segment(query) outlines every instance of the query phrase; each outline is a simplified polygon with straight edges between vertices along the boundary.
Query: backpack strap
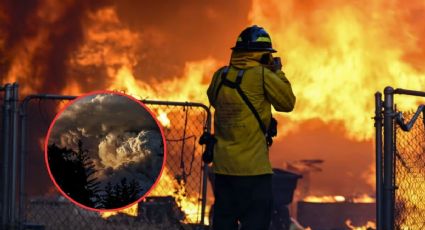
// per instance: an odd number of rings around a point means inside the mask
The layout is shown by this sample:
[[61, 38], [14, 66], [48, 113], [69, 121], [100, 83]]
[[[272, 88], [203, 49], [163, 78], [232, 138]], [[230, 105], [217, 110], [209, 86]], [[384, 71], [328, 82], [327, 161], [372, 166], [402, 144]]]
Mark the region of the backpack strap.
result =
[[229, 68], [230, 67], [226, 66], [222, 68], [221, 75], [221, 80], [219, 84], [215, 93], [214, 100], [215, 101], [222, 86], [224, 81], [222, 80], [225, 79], [226, 79], [227, 74], [229, 70]]
[[264, 135], [268, 134], [266, 128], [259, 115], [257, 111], [246, 95], [241, 88], [240, 85], [242, 81], [242, 77], [244, 73], [244, 70], [239, 70], [236, 81], [237, 86], [236, 89], [239, 94], [245, 103], [251, 111], [257, 120], [259, 124], [260, 128]]
[[238, 93], [241, 97], [244, 102], [248, 107], [251, 111], [256, 119], [260, 127], [260, 128], [264, 135], [267, 135], [267, 131], [266, 127], [262, 121], [257, 111], [246, 95], [241, 88], [240, 85], [242, 81], [243, 73], [244, 75], [245, 70], [242, 69], [238, 71], [237, 77], [235, 82], [231, 81], [227, 79], [227, 74], [229, 70], [229, 67], [225, 67], [222, 72], [221, 75], [221, 82], [220, 82], [215, 95], [215, 98], [217, 98], [220, 88], [224, 85], [231, 88], [236, 89]]

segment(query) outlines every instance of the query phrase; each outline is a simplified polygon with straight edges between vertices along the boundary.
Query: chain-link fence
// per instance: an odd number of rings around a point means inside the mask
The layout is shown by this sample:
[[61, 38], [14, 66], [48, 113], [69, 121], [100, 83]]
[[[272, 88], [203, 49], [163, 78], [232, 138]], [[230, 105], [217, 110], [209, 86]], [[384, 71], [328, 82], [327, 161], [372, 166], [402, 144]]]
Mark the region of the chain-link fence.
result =
[[[413, 126], [411, 130], [407, 132], [401, 129], [399, 125], [396, 125], [395, 146], [395, 183], [396, 187], [395, 194], [395, 229], [425, 229], [425, 144], [425, 130], [424, 123], [418, 121], [423, 121], [423, 117], [421, 114], [419, 119]], [[414, 113], [409, 111], [408, 113], [403, 113], [403, 116], [408, 120], [412, 120]]]
[[383, 102], [379, 92], [375, 94], [376, 110], [375, 122], [376, 132], [376, 164], [377, 228], [380, 229], [390, 230], [394, 229], [401, 230], [420, 230], [425, 229], [425, 122], [424, 118], [425, 109], [425, 105], [420, 105], [415, 112], [403, 112], [395, 110], [394, 95], [399, 94], [421, 97], [425, 97], [425, 92], [400, 89], [395, 89], [388, 87], [384, 90], [385, 97]]
[[67, 102], [76, 97], [55, 95], [33, 95], [28, 97], [23, 101], [21, 109], [22, 136], [21, 143], [22, 160], [20, 170], [21, 180], [19, 224], [25, 229], [159, 229], [181, 229], [183, 225], [187, 229], [198, 229], [202, 228], [206, 202], [206, 177], [203, 172], [205, 167], [201, 158], [203, 146], [199, 145], [198, 141], [203, 132], [210, 129], [210, 114], [208, 108], [202, 104], [183, 102], [143, 101], [157, 116], [157, 118], [163, 125], [167, 148], [166, 166], [156, 187], [144, 201], [122, 212], [105, 213], [101, 214], [96, 212], [88, 211], [75, 205], [60, 195], [48, 176], [44, 160], [43, 143], [50, 124], [53, 120], [55, 115]]

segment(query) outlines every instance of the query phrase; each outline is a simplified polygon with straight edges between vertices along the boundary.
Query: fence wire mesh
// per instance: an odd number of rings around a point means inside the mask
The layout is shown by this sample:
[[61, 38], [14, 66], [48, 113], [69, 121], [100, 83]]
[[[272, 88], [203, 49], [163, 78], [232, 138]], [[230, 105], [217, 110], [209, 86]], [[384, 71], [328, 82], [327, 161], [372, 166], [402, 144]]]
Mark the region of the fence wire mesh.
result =
[[158, 229], [180, 229], [182, 223], [199, 223], [201, 219], [201, 210], [203, 174], [201, 156], [204, 148], [197, 143], [206, 123], [208, 114], [206, 109], [202, 105], [146, 102], [145, 104], [157, 115], [157, 119], [162, 123], [167, 144], [166, 166], [156, 187], [144, 201], [122, 213], [107, 213], [101, 214], [83, 209], [73, 204], [61, 196], [51, 181], [45, 168], [43, 147], [44, 139], [50, 124], [59, 108], [64, 106], [68, 101], [64, 100], [38, 100], [31, 101], [27, 108], [27, 154], [25, 164], [25, 206], [23, 214], [26, 229]]
[[[394, 229], [407, 230], [420, 230], [425, 229], [425, 129], [423, 121], [423, 116], [422, 113], [411, 130], [407, 132], [404, 131], [396, 124], [395, 139], [395, 184], [396, 188], [395, 195], [395, 225]], [[408, 122], [413, 116], [415, 112], [407, 112], [402, 114]]]

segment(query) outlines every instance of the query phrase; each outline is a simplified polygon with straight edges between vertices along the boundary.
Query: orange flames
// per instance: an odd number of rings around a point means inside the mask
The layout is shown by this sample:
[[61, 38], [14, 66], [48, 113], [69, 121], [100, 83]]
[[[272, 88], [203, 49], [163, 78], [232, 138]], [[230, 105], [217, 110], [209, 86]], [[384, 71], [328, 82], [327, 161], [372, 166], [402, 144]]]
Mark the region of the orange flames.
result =
[[137, 203], [134, 205], [119, 211], [109, 212], [104, 212], [100, 213], [101, 217], [105, 219], [118, 214], [118, 213], [127, 214], [125, 215], [136, 217], [138, 214], [138, 205]]
[[[425, 84], [425, 77], [421, 61], [424, 55], [423, 44], [424, 32], [422, 28], [424, 5], [419, 0], [409, 2], [377, 0], [371, 1], [340, 1], [332, 0], [324, 1], [310, 0], [306, 2], [269, 0], [266, 4], [262, 1], [253, 0], [247, 24], [258, 24], [264, 26], [270, 33], [279, 55], [283, 57], [287, 76], [292, 82], [298, 101], [295, 111], [290, 118], [294, 123], [316, 118], [325, 122], [340, 121], [344, 124], [348, 136], [359, 140], [372, 138], [373, 129], [364, 125], [369, 124], [373, 109], [372, 93], [389, 85], [420, 90]], [[79, 95], [84, 87], [73, 76], [86, 67], [88, 73], [92, 67], [102, 69], [106, 74], [106, 79], [100, 79], [96, 71], [85, 80], [89, 83], [100, 81], [106, 84], [107, 89], [123, 90], [133, 95], [143, 98], [174, 100], [193, 100], [206, 103], [205, 90], [212, 72], [226, 61], [206, 56], [195, 61], [186, 62], [182, 76], [176, 75], [166, 79], [155, 79], [148, 83], [143, 76], [135, 76], [135, 69], [140, 62], [139, 57], [140, 48], [146, 39], [160, 43], [166, 40], [161, 34], [152, 32], [152, 28], [146, 29], [148, 35], [137, 31], [122, 23], [115, 7], [107, 6], [94, 11], [89, 11], [87, 19], [83, 24], [84, 30], [82, 43], [65, 64], [69, 69], [69, 76], [56, 76], [66, 78], [66, 87], [62, 90], [63, 94]], [[11, 82], [24, 79], [31, 82], [23, 87], [23, 93], [35, 93], [41, 86], [41, 80], [32, 77], [35, 73], [31, 64], [41, 47], [45, 46], [51, 32], [42, 27], [31, 38], [24, 41], [25, 45], [16, 49], [3, 82]], [[67, 5], [72, 5], [73, 0], [61, 5], [54, 1], [44, 1], [37, 10], [37, 18], [51, 24], [66, 14]], [[404, 101], [398, 104], [405, 107], [415, 105], [417, 101]], [[0, 44], [5, 45], [4, 41], [0, 39]], [[222, 48], [226, 53], [227, 47]], [[209, 16], [213, 16], [209, 10]]]
[[157, 117], [158, 120], [164, 128], [170, 128], [171, 126], [171, 122], [169, 118], [168, 117], [166, 112], [160, 109], [158, 109], [157, 114], [158, 114]]
[[352, 225], [352, 222], [349, 218], [345, 223], [347, 227], [351, 230], [372, 230], [376, 229], [376, 223], [372, 221], [368, 221], [365, 226], [361, 226], [357, 227]]
[[[317, 117], [325, 122], [340, 121], [344, 124], [348, 136], [359, 140], [372, 138], [373, 129], [363, 124], [369, 124], [373, 109], [373, 101], [372, 94], [388, 85], [419, 90], [425, 85], [425, 75], [409, 55], [417, 48], [418, 29], [405, 20], [406, 15], [399, 10], [399, 3], [387, 4], [386, 0], [376, 0], [366, 7], [356, 3], [332, 1], [320, 3], [313, 1], [306, 3], [271, 0], [267, 5], [260, 1], [253, 1], [250, 14], [250, 23], [263, 25], [272, 35], [273, 43], [285, 61], [285, 70], [293, 85], [298, 101], [295, 111], [291, 116], [292, 122], [300, 122]], [[146, 98], [184, 101], [191, 100], [207, 103], [205, 92], [209, 78], [221, 61], [212, 58], [186, 63], [183, 76], [174, 76], [169, 80], [157, 80], [149, 84], [142, 80], [142, 76], [134, 76], [134, 68], [138, 65], [137, 57], [138, 47], [145, 37], [123, 25], [113, 7], [108, 7], [91, 14], [85, 38], [85, 43], [70, 61], [70, 66], [88, 66], [105, 65], [110, 89], [121, 90], [140, 98]], [[69, 79], [69, 86], [62, 92], [69, 94], [81, 93], [78, 84]], [[416, 101], [402, 101], [399, 106], [410, 107], [416, 105]], [[421, 5], [412, 3], [404, 8], [412, 10]], [[399, 25], [400, 21], [407, 23], [405, 27]], [[287, 124], [283, 130], [289, 131]]]
[[[183, 181], [179, 183], [178, 181], [171, 176], [171, 174], [167, 168], [164, 168], [162, 175], [155, 189], [151, 191], [150, 196], [170, 196], [174, 197], [178, 205], [185, 214], [185, 222], [190, 223], [198, 223], [199, 221], [198, 217], [200, 213], [200, 210], [198, 205], [198, 201], [197, 197], [192, 194], [188, 193], [186, 189]], [[207, 218], [204, 219], [207, 221]]]
[[[283, 1], [275, 0], [263, 1], [253, 0], [246, 25], [257, 24], [263, 26], [271, 35], [274, 47], [278, 50], [277, 54], [283, 58], [285, 71], [297, 96], [297, 104], [293, 113], [285, 118], [278, 133], [281, 137], [292, 131], [302, 132], [304, 127], [299, 128], [303, 123], [314, 119], [327, 124], [335, 122], [345, 127], [342, 132], [346, 137], [356, 141], [371, 140], [373, 136], [373, 93], [389, 85], [402, 88], [421, 90], [425, 87], [425, 69], [422, 61], [425, 57], [425, 32], [423, 24], [425, 20], [425, 6], [423, 1], [415, 0], [410, 1], [364, 0], [357, 1], [317, 0], [298, 1], [294, 0]], [[81, 42], [64, 63], [67, 68], [63, 76], [56, 76], [57, 79], [64, 79], [66, 86], [56, 93], [71, 95], [78, 95], [88, 90], [85, 84], [98, 85], [103, 89], [121, 90], [140, 99], [152, 99], [208, 102], [205, 94], [211, 75], [216, 68], [225, 64], [228, 60], [213, 55], [203, 54], [179, 67], [182, 72], [163, 79], [139, 74], [140, 62], [150, 58], [143, 57], [143, 44], [149, 39], [159, 44], [173, 40], [160, 33], [153, 33], [155, 27], [138, 30], [121, 20], [116, 6], [105, 6], [88, 12], [87, 18], [81, 22], [84, 30], [81, 36]], [[0, 68], [7, 59], [8, 69], [1, 68], [2, 83], [20, 81], [22, 94], [39, 93], [51, 93], [37, 91], [43, 89], [43, 70], [56, 67], [38, 64], [39, 55], [52, 49], [49, 38], [60, 32], [51, 30], [44, 25], [53, 25], [61, 18], [66, 16], [67, 7], [75, 1], [40, 1], [34, 17], [44, 23], [35, 24], [41, 28], [30, 32], [31, 36], [26, 37], [7, 54], [3, 55], [6, 43], [2, 35], [9, 31], [0, 31]], [[414, 108], [419, 101], [404, 99], [398, 102], [399, 108]], [[172, 126], [166, 113], [158, 111], [158, 119], [166, 128]], [[165, 172], [160, 182], [184, 188]], [[187, 210], [191, 210], [192, 199], [186, 197], [180, 204]], [[5, 9], [0, 9], [0, 21], [5, 22], [9, 20]], [[328, 198], [336, 202], [347, 201], [346, 197], [333, 196]], [[228, 28], [234, 32], [234, 37], [228, 37], [233, 42], [241, 28]], [[208, 17], [220, 17], [219, 12], [207, 10]], [[363, 155], [370, 154], [371, 149], [363, 147], [358, 152]], [[350, 146], [338, 146], [343, 158], [345, 150]], [[370, 176], [364, 178], [373, 177], [373, 170], [364, 169]], [[156, 64], [157, 71], [162, 72], [161, 64]], [[223, 52], [229, 52], [228, 47], [223, 45]], [[83, 72], [86, 79], [77, 78]], [[206, 46], [215, 42], [206, 40]], [[151, 194], [163, 195], [157, 191]], [[312, 122], [305, 126], [315, 126]], [[279, 139], [275, 144], [279, 147]]]
[[347, 197], [339, 195], [331, 196], [332, 195], [324, 196], [317, 196], [311, 195], [304, 198], [303, 201], [307, 202], [316, 203], [336, 203], [343, 202], [362, 203], [374, 203], [376, 199], [366, 194], [360, 195], [362, 196]]
[[[424, 40], [425, 34], [423, 29], [425, 6], [422, 1], [393, 1], [389, 2], [385, 0], [364, 1], [338, 1], [334, 0], [322, 1], [313, 0], [307, 1], [287, 1], [271, 0], [266, 4], [262, 1], [254, 0], [250, 17], [252, 22], [266, 27], [272, 35], [273, 42], [283, 59], [287, 75], [292, 82], [298, 103], [291, 117], [292, 121], [302, 121], [308, 119], [318, 118], [326, 122], [335, 121], [343, 122], [348, 136], [357, 139], [368, 139], [373, 137], [373, 127], [370, 119], [373, 115], [373, 93], [389, 85], [397, 87], [423, 90], [425, 83], [425, 74], [423, 66], [419, 65], [424, 56]], [[403, 100], [398, 105], [409, 108], [415, 108], [416, 101]]]
[[347, 199], [343, 196], [342, 196], [336, 195], [338, 196], [308, 196], [302, 200], [304, 201], [314, 203], [328, 203], [345, 202], [346, 200]]

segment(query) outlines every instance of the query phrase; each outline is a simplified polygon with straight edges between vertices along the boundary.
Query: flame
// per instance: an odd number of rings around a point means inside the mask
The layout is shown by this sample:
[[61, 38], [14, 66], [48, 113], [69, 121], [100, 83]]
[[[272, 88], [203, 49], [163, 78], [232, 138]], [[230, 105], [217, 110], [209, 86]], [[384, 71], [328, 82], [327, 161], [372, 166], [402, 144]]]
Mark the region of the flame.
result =
[[[140, 99], [156, 99], [182, 101], [194, 100], [207, 103], [206, 91], [209, 81], [206, 81], [218, 67], [218, 62], [211, 56], [199, 61], [187, 62], [184, 67], [183, 76], [174, 76], [170, 79], [161, 81], [157, 80], [152, 83], [148, 83], [143, 80], [143, 76], [135, 76], [134, 69], [138, 63], [137, 57], [141, 43], [144, 39], [142, 35], [129, 29], [128, 27], [122, 24], [116, 12], [114, 7], [105, 7], [90, 15], [91, 22], [88, 26], [84, 45], [77, 51], [77, 55], [70, 60], [70, 66], [76, 68], [98, 66], [105, 66], [108, 77], [106, 80], [107, 84], [107, 89], [123, 91], [130, 95]], [[81, 94], [81, 88], [70, 79], [69, 84], [63, 93]]]
[[345, 221], [346, 226], [351, 230], [369, 230], [376, 229], [376, 226], [375, 222], [371, 221], [367, 221], [366, 225], [358, 227], [356, 227], [352, 225], [352, 221], [349, 219]]
[[343, 202], [362, 203], [374, 203], [375, 199], [366, 194], [361, 194], [363, 195], [351, 197], [347, 197], [339, 195], [331, 196], [333, 195], [317, 196], [311, 195], [304, 198], [303, 201], [307, 202], [316, 203], [339, 203]]
[[361, 195], [362, 196], [352, 198], [352, 201], [355, 203], [375, 203], [375, 198], [372, 197], [366, 194], [365, 194]]
[[[267, 4], [259, 0], [253, 0], [250, 15], [251, 23], [261, 25], [269, 32], [272, 38], [273, 44], [283, 58], [287, 77], [291, 80], [297, 99], [297, 105], [291, 117], [292, 121], [304, 121], [309, 119], [318, 118], [326, 122], [341, 121], [346, 128], [347, 136], [358, 140], [371, 139], [374, 133], [371, 124], [374, 109], [373, 98], [373, 92], [382, 91], [385, 86], [390, 85], [397, 87], [421, 90], [425, 87], [425, 70], [417, 63], [423, 60], [423, 15], [416, 12], [423, 12], [425, 7], [421, 1], [411, 1], [407, 3], [396, 1], [389, 2], [385, 0], [363, 1], [319, 1], [313, 0], [303, 1], [291, 0], [287, 1], [271, 0]], [[405, 108], [416, 108], [416, 100], [402, 100], [398, 105]], [[413, 20], [413, 15], [421, 17]]]
[[[134, 69], [137, 64], [137, 59], [138, 45], [143, 38], [140, 34], [132, 31], [121, 23], [113, 7], [106, 7], [90, 15], [92, 22], [88, 28], [85, 45], [77, 52], [78, 54], [71, 60], [70, 64], [75, 67], [82, 66], [105, 65], [108, 78], [106, 80], [108, 84], [108, 89], [122, 91], [139, 99], [148, 99], [173, 101], [198, 101], [206, 103], [207, 99], [205, 93], [209, 82], [204, 80], [209, 78], [218, 66], [218, 62], [214, 59], [209, 57], [203, 60], [191, 62], [187, 62], [184, 67], [183, 76], [175, 76], [168, 80], [158, 81], [149, 84], [142, 80], [142, 76], [135, 76]], [[178, 182], [171, 174], [166, 167], [159, 181], [156, 188], [151, 191], [150, 196], [173, 196], [179, 206], [186, 215], [185, 222], [192, 223], [200, 222], [196, 219], [200, 211], [198, 203], [198, 198], [193, 194], [187, 193], [184, 182]], [[167, 128], [171, 127], [171, 122], [166, 112], [159, 109], [156, 116], [163, 126]], [[79, 94], [81, 89], [76, 85], [70, 83], [66, 90], [67, 93]]]
[[[178, 205], [185, 214], [185, 218], [184, 222], [189, 223], [197, 223], [200, 221], [197, 218], [200, 211], [198, 203], [198, 198], [193, 194], [188, 193], [186, 189], [183, 181], [180, 182], [173, 178], [170, 173], [168, 168], [164, 168], [162, 175], [157, 185], [150, 194], [150, 196], [170, 196], [174, 197]], [[205, 217], [205, 221], [208, 225], [208, 217]]]
[[[284, 69], [293, 86], [298, 102], [289, 123], [285, 123], [284, 133], [296, 127], [296, 123], [311, 119], [318, 118], [326, 122], [341, 121], [349, 137], [360, 140], [373, 138], [373, 128], [363, 126], [369, 123], [373, 108], [373, 92], [381, 90], [387, 85], [415, 89], [425, 84], [425, 74], [405, 57], [414, 49], [414, 35], [405, 30], [400, 30], [399, 37], [393, 37], [392, 28], [400, 28], [393, 23], [404, 22], [405, 15], [397, 10], [398, 4], [388, 4], [383, 0], [375, 0], [371, 9], [349, 3], [339, 3], [335, 1], [319, 4], [311, 1], [314, 7], [307, 7], [296, 1], [287, 1], [283, 3], [277, 0], [271, 0], [269, 4], [254, 0], [250, 12], [250, 23], [264, 26], [270, 33], [276, 48], [287, 62]], [[105, 65], [107, 76], [107, 89], [120, 90], [139, 98], [174, 100], [193, 100], [208, 103], [205, 92], [209, 82], [203, 79], [209, 79], [214, 70], [219, 66], [220, 61], [210, 57], [200, 60], [185, 63], [183, 76], [174, 76], [169, 80], [155, 80], [152, 84], [142, 80], [142, 76], [136, 76], [134, 69], [138, 63], [137, 52], [144, 35], [133, 31], [121, 23], [114, 7], [105, 7], [89, 15], [92, 22], [88, 26], [85, 43], [70, 62], [71, 66], [94, 66]], [[411, 107], [416, 105], [416, 101], [405, 100], [399, 103], [399, 107]], [[383, 9], [393, 10], [398, 21], [389, 20]], [[78, 85], [71, 82], [65, 92], [79, 92]], [[405, 47], [398, 41], [411, 41]], [[311, 27], [307, 27], [311, 22], [316, 24]], [[386, 42], [377, 38], [385, 38]]]
[[[128, 66], [124, 66], [120, 68], [117, 74], [113, 77], [114, 81], [109, 88], [113, 90], [121, 90], [138, 98], [159, 99], [171, 101], [197, 101], [207, 103], [206, 92], [208, 85], [207, 83], [203, 83], [203, 79], [212, 75], [213, 71], [218, 67], [217, 61], [212, 58], [207, 58], [207, 59], [195, 62], [187, 62], [184, 68], [184, 77], [175, 77], [171, 80], [166, 80], [156, 84], [146, 84], [146, 83], [136, 79], [131, 68]], [[182, 82], [186, 82], [188, 84], [182, 84]]]
[[[372, 93], [388, 85], [421, 90], [425, 84], [425, 76], [421, 61], [424, 55], [423, 48], [423, 31], [420, 22], [424, 21], [420, 13], [425, 9], [421, 1], [414, 0], [407, 3], [396, 1], [376, 0], [362, 4], [357, 1], [342, 1], [330, 0], [326, 1], [308, 0], [307, 2], [270, 0], [267, 4], [258, 0], [253, 0], [247, 24], [258, 24], [265, 27], [272, 36], [273, 44], [284, 60], [286, 74], [291, 81], [298, 99], [296, 107], [290, 118], [292, 122], [286, 123], [284, 131], [295, 128], [297, 123], [311, 119], [318, 118], [325, 122], [339, 121], [343, 124], [349, 137], [359, 140], [373, 138], [373, 127], [366, 128], [364, 124], [369, 124], [373, 109]], [[73, 50], [66, 63], [66, 76], [56, 76], [65, 79], [66, 88], [60, 93], [78, 95], [89, 90], [82, 84], [99, 82], [99, 89], [109, 89], [122, 90], [137, 97], [173, 100], [194, 100], [207, 103], [205, 92], [211, 74], [219, 65], [227, 61], [206, 56], [194, 61], [186, 62], [183, 75], [170, 76], [167, 80], [157, 79], [147, 82], [147, 77], [135, 71], [140, 63], [145, 40], [153, 41], [159, 44], [167, 40], [154, 28], [147, 28], [142, 31], [136, 31], [122, 22], [115, 6], [108, 5], [86, 12], [81, 43], [76, 50]], [[42, 1], [34, 11], [39, 26], [13, 50], [3, 82], [12, 82], [18, 80], [28, 82], [22, 89], [23, 94], [33, 93], [44, 86], [40, 75], [51, 66], [41, 66], [34, 69], [34, 63], [40, 53], [50, 52], [49, 41], [55, 34], [49, 27], [67, 15], [67, 9], [75, 3], [69, 0], [64, 4], [59, 4], [55, 1]], [[416, 101], [405, 100], [398, 105], [405, 107], [416, 105]], [[8, 22], [8, 12], [1, 11], [0, 18]], [[87, 77], [83, 83], [80, 78], [73, 78], [83, 72]], [[0, 35], [0, 45], [7, 45], [5, 40]]]
[[168, 128], [172, 127], [171, 126], [171, 122], [167, 115], [167, 113], [161, 109], [158, 109], [157, 114], [157, 118], [163, 127]]
[[340, 195], [334, 196], [316, 196], [310, 195], [312, 196], [308, 196], [302, 200], [306, 202], [317, 203], [332, 203], [341, 202], [345, 202], [346, 198], [343, 196], [338, 196]]
[[[271, 0], [266, 4], [262, 1], [253, 0], [249, 17], [249, 24], [258, 24], [264, 27], [271, 35], [274, 47], [278, 50], [284, 61], [284, 68], [297, 96], [297, 105], [290, 117], [290, 122], [283, 123], [285, 133], [296, 128], [299, 123], [312, 119], [319, 119], [327, 123], [337, 121], [343, 124], [348, 137], [358, 140], [370, 139], [374, 136], [370, 118], [373, 114], [373, 92], [382, 90], [388, 84], [396, 87], [420, 90], [425, 87], [425, 76], [422, 64], [424, 53], [423, 36], [423, 12], [425, 7], [421, 1], [388, 1], [384, 0], [362, 1], [311, 0], [303, 1], [291, 0], [287, 1]], [[212, 72], [225, 61], [206, 56], [186, 63], [182, 68], [184, 74], [171, 76], [166, 79], [154, 79], [148, 83], [145, 76], [137, 71], [140, 48], [146, 38], [144, 33], [136, 32], [121, 22], [114, 7], [108, 6], [90, 12], [84, 24], [85, 29], [81, 46], [74, 51], [67, 62], [67, 76], [56, 76], [66, 79], [66, 87], [59, 93], [78, 95], [88, 90], [83, 83], [75, 78], [81, 71], [96, 69], [86, 78], [87, 83], [99, 82], [99, 89], [121, 90], [140, 99], [191, 100], [207, 103], [205, 92]], [[49, 31], [49, 27], [43, 26], [52, 24], [66, 13], [66, 9], [73, 1], [68, 1], [61, 7], [54, 1], [42, 1], [35, 11], [39, 29], [30, 31], [31, 36], [26, 37], [12, 50], [13, 56], [7, 57], [10, 67], [4, 73], [3, 83], [18, 80], [27, 84], [20, 89], [23, 94], [36, 93], [44, 87], [40, 73], [51, 66], [38, 65], [36, 60], [46, 58], [39, 55], [51, 49], [47, 44], [57, 31]], [[167, 174], [160, 180], [175, 189], [184, 186]], [[192, 213], [192, 199], [187, 195], [180, 204], [186, 213]], [[416, 107], [417, 100], [403, 100], [397, 103], [400, 109]], [[351, 198], [332, 196], [328, 198], [318, 197], [309, 199], [343, 202]], [[0, 9], [0, 18], [4, 21], [7, 13]], [[2, 49], [7, 44], [0, 35], [0, 45]], [[171, 193], [157, 191], [158, 196]], [[411, 201], [416, 201], [416, 197], [408, 197]], [[159, 116], [167, 118], [167, 114]]]
[[136, 217], [138, 214], [138, 205], [137, 203], [129, 207], [119, 211], [105, 212], [101, 212], [100, 214], [102, 218], [106, 219], [112, 216], [114, 216], [118, 214], [119, 213], [125, 214], [129, 216]]

